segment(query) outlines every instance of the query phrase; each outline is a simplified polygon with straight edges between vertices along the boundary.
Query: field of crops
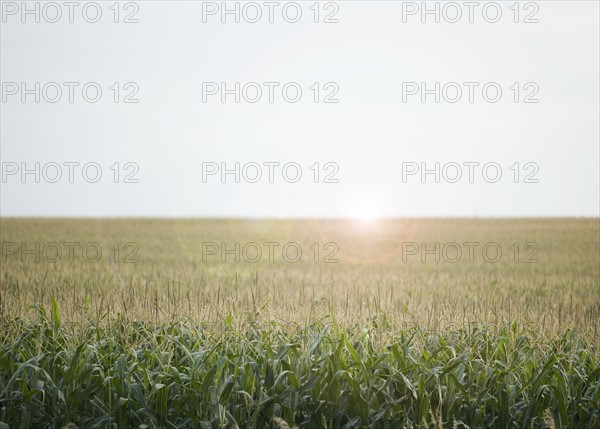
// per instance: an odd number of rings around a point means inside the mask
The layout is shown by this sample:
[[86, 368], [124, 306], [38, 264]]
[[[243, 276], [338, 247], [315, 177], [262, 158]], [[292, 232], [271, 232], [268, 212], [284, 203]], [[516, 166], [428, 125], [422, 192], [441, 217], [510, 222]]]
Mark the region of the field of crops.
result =
[[598, 219], [402, 219], [369, 223], [350, 220], [271, 220], [39, 219], [1, 218], [2, 249], [0, 275], [0, 428], [60, 428], [70, 422], [80, 428], [377, 428], [600, 428], [600, 224]]

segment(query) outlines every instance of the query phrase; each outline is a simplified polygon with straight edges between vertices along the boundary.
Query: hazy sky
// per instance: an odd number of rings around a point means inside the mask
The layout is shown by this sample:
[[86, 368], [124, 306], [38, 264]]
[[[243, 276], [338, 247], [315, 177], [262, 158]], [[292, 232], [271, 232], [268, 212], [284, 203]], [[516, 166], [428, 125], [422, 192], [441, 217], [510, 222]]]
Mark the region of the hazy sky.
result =
[[[20, 2], [2, 2], [1, 41], [1, 216], [411, 216], [528, 216], [599, 215], [599, 2], [563, 1], [525, 2], [510, 10], [511, 2], [481, 2], [472, 12], [463, 3], [427, 2], [427, 8], [439, 10], [439, 24], [434, 12], [421, 16], [421, 2], [322, 2], [316, 7], [310, 2], [269, 4], [227, 2], [232, 13], [221, 16], [222, 3], [149, 1], [121, 3], [116, 17], [112, 2], [99, 3], [102, 15], [96, 21], [97, 5], [82, 1], [72, 12], [62, 3], [26, 2], [32, 13], [23, 15]], [[432, 173], [420, 178], [422, 166], [433, 170], [439, 161], [439, 184]], [[221, 178], [222, 165], [233, 171], [239, 161], [240, 184], [233, 173]], [[39, 162], [39, 184], [34, 173], [21, 176], [23, 167], [35, 171]], [[263, 174], [257, 183], [248, 183], [256, 177], [258, 163]], [[92, 103], [98, 87], [103, 91], [97, 102]], [[439, 103], [435, 102], [436, 81], [439, 85]], [[221, 83], [229, 93], [221, 100]], [[103, 175], [92, 184], [99, 166]], [[300, 166], [302, 177], [291, 184]], [[463, 175], [456, 180], [457, 164]], [[498, 87], [503, 93], [494, 103]]]

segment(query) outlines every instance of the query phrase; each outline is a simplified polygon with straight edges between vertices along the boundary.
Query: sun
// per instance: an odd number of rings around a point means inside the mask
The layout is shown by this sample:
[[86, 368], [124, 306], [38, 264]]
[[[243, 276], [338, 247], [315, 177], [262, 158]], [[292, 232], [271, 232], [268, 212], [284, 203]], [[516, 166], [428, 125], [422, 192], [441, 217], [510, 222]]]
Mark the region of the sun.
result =
[[380, 217], [377, 211], [374, 207], [366, 205], [357, 208], [354, 213], [353, 218], [354, 219], [361, 224], [367, 226], [374, 226], [377, 222]]

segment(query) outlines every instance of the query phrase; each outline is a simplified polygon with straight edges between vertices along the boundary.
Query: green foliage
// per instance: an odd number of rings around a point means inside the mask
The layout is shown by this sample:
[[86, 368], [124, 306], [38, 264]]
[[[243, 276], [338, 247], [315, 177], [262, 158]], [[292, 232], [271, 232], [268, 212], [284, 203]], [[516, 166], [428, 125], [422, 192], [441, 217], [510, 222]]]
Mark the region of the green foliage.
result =
[[301, 428], [520, 427], [545, 428], [550, 417], [557, 428], [585, 427], [594, 429], [600, 425], [600, 372], [597, 352], [571, 331], [542, 347], [527, 330], [512, 325], [496, 330], [485, 328], [432, 333], [416, 329], [390, 337], [388, 343], [376, 348], [371, 340], [377, 334], [375, 324], [346, 328], [327, 321], [305, 327], [250, 324], [235, 332], [226, 318], [222, 326], [207, 328], [183, 323], [117, 322], [108, 327], [86, 326], [82, 337], [74, 336], [61, 321], [55, 307], [49, 316], [39, 308], [39, 322], [3, 321], [3, 329], [10, 329], [13, 340], [3, 343], [0, 350], [0, 400], [3, 422], [13, 428], [58, 428], [71, 421], [83, 428], [131, 427], [154, 428], [270, 428], [276, 416]]

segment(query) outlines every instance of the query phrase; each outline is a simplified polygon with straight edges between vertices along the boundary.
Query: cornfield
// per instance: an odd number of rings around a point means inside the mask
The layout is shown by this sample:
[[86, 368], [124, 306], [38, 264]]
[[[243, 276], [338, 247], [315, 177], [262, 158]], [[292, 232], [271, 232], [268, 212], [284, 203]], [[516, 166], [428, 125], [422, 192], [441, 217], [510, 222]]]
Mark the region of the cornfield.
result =
[[[382, 220], [376, 225], [360, 225], [348, 220], [221, 220], [21, 219], [1, 218], [2, 260], [0, 279], [0, 428], [60, 428], [68, 424], [81, 428], [437, 428], [600, 428], [600, 227], [598, 219], [410, 219]], [[78, 250], [54, 263], [42, 250], [45, 243], [96, 243], [105, 253], [93, 263]], [[235, 245], [279, 243], [271, 258], [239, 253]], [[475, 251], [459, 259], [435, 252], [451, 243]], [[302, 259], [292, 262], [278, 251], [286, 242], [302, 248]], [[503, 251], [501, 258], [480, 257], [485, 242]]]

